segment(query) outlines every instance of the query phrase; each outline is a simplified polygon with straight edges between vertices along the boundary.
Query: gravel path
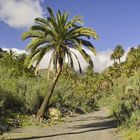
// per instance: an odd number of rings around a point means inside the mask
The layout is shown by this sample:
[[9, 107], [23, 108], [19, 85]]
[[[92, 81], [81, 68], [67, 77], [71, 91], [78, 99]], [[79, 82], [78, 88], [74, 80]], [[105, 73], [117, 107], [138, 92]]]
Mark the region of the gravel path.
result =
[[10, 140], [25, 140], [23, 139], [32, 140], [122, 140], [118, 134], [115, 123], [109, 116], [108, 110], [105, 108], [103, 108], [99, 111], [97, 111], [92, 113], [70, 117], [66, 119], [65, 123], [50, 127], [45, 127], [41, 128], [41, 127], [33, 127], [24, 128], [12, 131], [13, 132], [6, 133], [2, 136]]

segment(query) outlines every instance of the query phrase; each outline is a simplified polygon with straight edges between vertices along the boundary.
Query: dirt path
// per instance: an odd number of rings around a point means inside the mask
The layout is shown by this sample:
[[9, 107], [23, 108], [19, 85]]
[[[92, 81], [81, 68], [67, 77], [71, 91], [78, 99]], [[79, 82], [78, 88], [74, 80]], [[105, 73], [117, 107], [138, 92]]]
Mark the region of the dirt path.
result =
[[6, 133], [2, 136], [8, 139], [19, 140], [25, 139], [32, 140], [77, 140], [122, 140], [119, 136], [117, 132], [115, 123], [110, 117], [109, 119], [109, 114], [106, 108], [103, 108], [99, 111], [95, 111], [97, 112], [82, 115], [78, 115], [74, 117], [67, 118], [66, 122], [63, 124], [58, 125], [51, 127], [44, 128], [36, 127], [30, 127], [13, 131], [14, 132]]

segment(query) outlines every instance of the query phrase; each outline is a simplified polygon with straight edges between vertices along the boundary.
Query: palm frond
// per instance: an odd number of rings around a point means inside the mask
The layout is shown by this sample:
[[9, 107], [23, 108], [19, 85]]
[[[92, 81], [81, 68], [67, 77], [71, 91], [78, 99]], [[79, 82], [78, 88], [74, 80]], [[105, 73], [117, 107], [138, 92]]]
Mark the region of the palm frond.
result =
[[82, 17], [80, 15], [76, 15], [78, 16], [75, 16], [66, 24], [65, 29], [67, 30], [71, 28], [78, 23], [81, 25], [83, 24]]
[[89, 54], [87, 54], [85, 50], [83, 50], [81, 46], [76, 46], [75, 49], [77, 49], [82, 56], [89, 65], [93, 68], [94, 67], [93, 62]]
[[[73, 17], [72, 19], [68, 20], [69, 14], [70, 13], [66, 12], [61, 13], [59, 9], [55, 16], [53, 10], [49, 7], [47, 7], [47, 8], [49, 15], [47, 18], [36, 18], [35, 21], [35, 25], [32, 26], [28, 31], [23, 33], [22, 36], [22, 40], [26, 39], [31, 38], [31, 42], [27, 45], [26, 50], [28, 50], [29, 54], [27, 58], [25, 63], [29, 65], [27, 66], [30, 67], [36, 63], [35, 67], [39, 67], [38, 66], [41, 60], [46, 53], [50, 51], [54, 51], [52, 53], [51, 62], [49, 63], [53, 63], [53, 67], [56, 73], [58, 67], [62, 67], [64, 62], [65, 62], [66, 56], [68, 57], [68, 61], [73, 69], [74, 67], [74, 62], [73, 58], [75, 57], [78, 64], [79, 70], [81, 73], [82, 71], [80, 63], [80, 62], [78, 58], [75, 53], [70, 50], [70, 48], [76, 49], [90, 66], [93, 67], [93, 63], [90, 55], [86, 53], [86, 52], [83, 48], [85, 45], [85, 48], [89, 49], [92, 53], [96, 54], [95, 48], [90, 41], [85, 39], [92, 37], [91, 38], [95, 39], [99, 38], [95, 31], [91, 28], [83, 27], [82, 23], [83, 25], [82, 17], [78, 15]], [[85, 37], [87, 38], [82, 38]]]
[[80, 63], [80, 62], [77, 56], [74, 52], [72, 52], [76, 59], [78, 64], [80, 74], [81, 72], [82, 74], [82, 69]]
[[33, 25], [29, 30], [34, 31], [40, 31], [45, 32], [47, 30], [46, 26], [37, 25]]
[[52, 19], [53, 18], [55, 21], [55, 18], [53, 10], [49, 7], [47, 7], [47, 9]]
[[96, 50], [94, 46], [93, 46], [91, 42], [83, 39], [77, 39], [78, 42], [79, 40], [80, 44], [81, 42], [83, 46], [87, 47], [87, 49], [88, 49], [95, 54], [93, 55], [96, 55]]
[[24, 32], [22, 35], [22, 39], [24, 42], [24, 40], [29, 38], [32, 37], [32, 38], [37, 37], [41, 38], [44, 37], [44, 33], [43, 33], [39, 31], [26, 31], [28, 32]]
[[45, 38], [41, 39], [43, 38], [33, 38], [29, 44], [27, 45], [26, 49], [27, 51], [31, 50], [33, 52], [36, 48], [42, 44], [43, 44], [47, 41], [46, 40]]

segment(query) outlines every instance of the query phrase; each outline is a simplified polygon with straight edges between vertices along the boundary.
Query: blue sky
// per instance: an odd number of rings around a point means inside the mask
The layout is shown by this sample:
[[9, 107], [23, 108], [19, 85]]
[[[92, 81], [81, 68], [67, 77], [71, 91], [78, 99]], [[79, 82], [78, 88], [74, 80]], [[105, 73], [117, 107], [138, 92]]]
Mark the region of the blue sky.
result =
[[13, 48], [24, 49], [28, 42], [29, 41], [21, 42], [21, 36], [22, 32], [27, 30], [27, 29], [32, 23], [33, 19], [37, 16], [44, 16], [45, 6], [49, 6], [53, 8], [55, 12], [59, 9], [63, 11], [70, 11], [70, 17], [80, 14], [83, 18], [84, 24], [85, 26], [92, 27], [96, 31], [100, 38], [96, 41], [92, 41], [96, 48], [100, 51], [104, 51], [108, 49], [114, 49], [115, 45], [121, 44], [126, 49], [140, 44], [140, 5], [140, 0], [18, 0], [20, 1], [14, 0], [0, 0], [0, 47], [7, 48]]

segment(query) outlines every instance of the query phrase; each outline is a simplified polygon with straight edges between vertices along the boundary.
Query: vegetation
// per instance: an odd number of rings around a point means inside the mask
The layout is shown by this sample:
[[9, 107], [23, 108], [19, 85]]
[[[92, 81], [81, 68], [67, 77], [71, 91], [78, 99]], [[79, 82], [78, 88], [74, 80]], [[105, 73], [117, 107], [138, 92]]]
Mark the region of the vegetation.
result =
[[[27, 72], [25, 72], [21, 75], [19, 75], [17, 71], [17, 75], [13, 75], [13, 71], [11, 68], [10, 70], [8, 66], [3, 65], [4, 59], [5, 61], [4, 57], [3, 57], [0, 62], [1, 66], [0, 71], [0, 104], [0, 110], [1, 114], [0, 118], [4, 124], [2, 125], [9, 125], [9, 119], [15, 119], [14, 116], [15, 118], [18, 114], [22, 114], [19, 116], [26, 115], [32, 115], [36, 113], [42, 102], [45, 96], [46, 92], [49, 88], [51, 79], [50, 80], [46, 80], [46, 76], [42, 77], [37, 77], [33, 75], [32, 70], [31, 73]], [[81, 82], [83, 81], [83, 77], [79, 76], [75, 73], [73, 69], [70, 69], [68, 65], [64, 65], [61, 76], [56, 88], [55, 87], [54, 95], [50, 103], [50, 107], [55, 107], [59, 109], [62, 113], [63, 115], [68, 114], [72, 112], [83, 113], [88, 112], [94, 109], [96, 106], [93, 100], [94, 99], [88, 98], [93, 94], [90, 90], [86, 88], [86, 81], [85, 83]], [[17, 59], [13, 60], [15, 61], [14, 65], [12, 65], [14, 70], [17, 66], [20, 66], [16, 64], [21, 62]], [[49, 117], [46, 111], [45, 115], [45, 119]], [[14, 121], [13, 124], [10, 124], [10, 128], [14, 125]], [[21, 125], [20, 121], [17, 125]], [[11, 113], [13, 114], [11, 117]]]
[[[28, 32], [23, 34], [23, 39], [33, 37], [30, 43], [27, 47], [29, 51], [29, 55], [25, 54], [17, 54], [11, 50], [7, 51], [0, 50], [0, 130], [1, 132], [1, 126], [5, 126], [7, 128], [2, 130], [5, 131], [17, 127], [29, 124], [23, 120], [28, 119], [38, 111], [44, 99], [49, 97], [52, 92], [47, 92], [50, 88], [51, 82], [55, 77], [58, 78], [53, 81], [58, 83], [55, 87], [52, 88], [54, 93], [47, 107], [53, 107], [58, 109], [63, 116], [73, 113], [85, 113], [93, 111], [104, 105], [108, 106], [111, 112], [111, 115], [117, 120], [119, 129], [120, 129], [126, 140], [139, 140], [140, 136], [140, 63], [140, 46], [130, 49], [124, 62], [120, 61], [124, 53], [124, 49], [120, 45], [116, 47], [110, 57], [115, 63], [111, 66], [105, 69], [101, 74], [94, 71], [92, 61], [89, 56], [82, 47], [83, 45], [95, 53], [95, 49], [90, 42], [81, 36], [97, 38], [96, 32], [88, 28], [84, 28], [79, 22], [81, 23], [81, 17], [77, 16], [68, 22], [67, 21], [68, 14], [58, 12], [55, 18], [51, 9], [47, 8], [51, 16], [46, 19], [38, 18], [35, 20], [37, 24], [31, 27]], [[52, 49], [52, 58], [49, 62], [54, 62], [54, 71], [48, 70], [49, 75], [49, 79], [46, 79], [46, 70], [45, 73], [45, 77], [41, 70], [38, 70], [38, 66], [43, 56]], [[80, 63], [77, 57], [70, 48], [77, 49], [90, 65], [88, 66], [83, 74], [76, 73], [74, 69], [74, 63], [72, 58], [75, 57], [79, 66], [79, 70], [81, 71]], [[43, 117], [48, 121], [50, 117], [46, 109]], [[67, 53], [68, 63], [65, 63], [65, 57]], [[35, 67], [32, 65], [35, 64]]]
[[112, 113], [112, 116], [117, 120], [121, 130], [123, 130], [123, 134], [127, 140], [131, 139], [138, 140], [139, 140], [140, 136], [140, 117], [139, 119], [140, 114], [139, 109], [140, 111], [140, 70], [139, 72], [140, 66], [140, 56], [139, 58], [140, 52], [140, 46], [136, 47], [138, 48], [131, 48], [127, 56], [126, 61], [117, 65], [112, 66], [106, 69], [102, 74], [109, 75], [110, 78], [112, 82], [112, 85], [110, 89], [110, 92], [108, 92], [109, 96], [106, 96], [106, 93], [101, 95], [102, 96], [98, 102], [100, 104], [101, 104], [108, 103], [106, 104], [110, 109]]

